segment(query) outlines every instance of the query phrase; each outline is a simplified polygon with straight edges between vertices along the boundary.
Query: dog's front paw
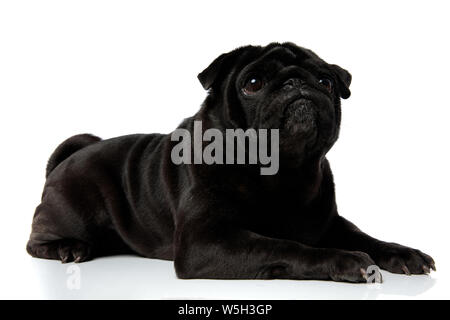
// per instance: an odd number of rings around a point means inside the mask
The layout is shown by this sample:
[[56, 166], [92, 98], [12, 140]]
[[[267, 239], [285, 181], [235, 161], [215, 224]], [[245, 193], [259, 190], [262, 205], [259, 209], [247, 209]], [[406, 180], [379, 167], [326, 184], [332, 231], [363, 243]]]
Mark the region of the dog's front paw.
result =
[[410, 275], [413, 274], [429, 274], [431, 269], [436, 271], [435, 262], [430, 256], [416, 249], [411, 248], [394, 243], [386, 243], [384, 242], [379, 245], [374, 253], [371, 253], [378, 266], [383, 269], [393, 273]]
[[[330, 278], [335, 281], [356, 282], [368, 282], [368, 267], [376, 264], [369, 255], [363, 252], [355, 251], [348, 251], [338, 250], [334, 256], [330, 265]], [[375, 279], [377, 282], [381, 282], [381, 274], [380, 277]]]

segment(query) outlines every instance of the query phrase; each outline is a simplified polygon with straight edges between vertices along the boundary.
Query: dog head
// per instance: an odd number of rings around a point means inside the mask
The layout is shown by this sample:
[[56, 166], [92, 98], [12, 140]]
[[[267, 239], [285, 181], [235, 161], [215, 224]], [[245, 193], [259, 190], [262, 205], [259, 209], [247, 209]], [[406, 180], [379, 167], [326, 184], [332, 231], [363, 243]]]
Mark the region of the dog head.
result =
[[349, 98], [351, 74], [339, 66], [327, 63], [310, 50], [288, 43], [273, 43], [264, 47], [256, 46], [245, 46], [221, 55], [210, 64], [198, 77], [203, 87], [210, 92], [204, 104], [209, 108], [214, 110], [224, 126], [232, 128], [279, 129], [280, 139], [280, 152], [303, 153], [307, 150], [313, 152], [326, 153], [338, 138], [341, 115], [340, 98]]

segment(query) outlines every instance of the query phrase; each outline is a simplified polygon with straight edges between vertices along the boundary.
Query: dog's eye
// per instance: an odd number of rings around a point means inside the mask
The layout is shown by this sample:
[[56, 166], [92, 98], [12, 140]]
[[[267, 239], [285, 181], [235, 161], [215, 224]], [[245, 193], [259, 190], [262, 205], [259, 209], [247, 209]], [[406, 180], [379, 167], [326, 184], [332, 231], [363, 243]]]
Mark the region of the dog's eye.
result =
[[333, 88], [333, 81], [327, 78], [322, 78], [319, 80], [319, 84], [320, 84], [326, 88], [329, 92], [332, 92]]
[[258, 77], [254, 76], [249, 78], [242, 89], [245, 94], [250, 95], [255, 93], [262, 89], [262, 88], [264, 85], [263, 80]]

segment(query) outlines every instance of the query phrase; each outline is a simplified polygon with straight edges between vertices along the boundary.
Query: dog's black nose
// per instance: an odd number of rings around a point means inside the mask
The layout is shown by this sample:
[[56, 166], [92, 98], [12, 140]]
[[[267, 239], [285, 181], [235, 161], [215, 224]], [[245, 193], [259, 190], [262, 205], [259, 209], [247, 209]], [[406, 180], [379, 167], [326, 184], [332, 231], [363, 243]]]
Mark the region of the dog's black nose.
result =
[[304, 82], [305, 81], [298, 78], [291, 78], [287, 80], [283, 83], [283, 88], [287, 89], [288, 90], [296, 88], [300, 88]]

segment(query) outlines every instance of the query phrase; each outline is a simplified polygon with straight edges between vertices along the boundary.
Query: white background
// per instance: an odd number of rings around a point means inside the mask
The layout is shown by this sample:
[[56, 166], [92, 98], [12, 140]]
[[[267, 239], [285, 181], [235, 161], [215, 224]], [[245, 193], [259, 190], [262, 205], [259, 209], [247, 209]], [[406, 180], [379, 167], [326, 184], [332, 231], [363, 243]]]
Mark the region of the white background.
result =
[[[0, 171], [0, 298], [271, 298], [275, 299], [320, 298], [385, 298], [450, 298], [450, 259], [447, 246], [449, 238], [449, 125], [450, 114], [449, 95], [450, 57], [448, 7], [445, 1], [271, 1], [166, 1], [159, 3], [152, 1], [0, 1]], [[338, 64], [353, 73], [352, 96], [343, 102], [343, 119], [340, 139], [328, 155], [334, 172], [340, 213], [374, 236], [418, 248], [434, 257], [438, 271], [430, 276], [399, 276], [384, 272], [385, 283], [380, 286], [359, 285], [314, 281], [238, 281], [176, 280], [172, 263], [128, 256], [104, 258], [80, 265], [82, 279], [80, 291], [66, 288], [68, 264], [31, 258], [25, 250], [34, 208], [39, 202], [44, 180], [44, 169], [49, 155], [62, 140], [74, 134], [88, 132], [107, 138], [130, 133], [171, 132], [183, 118], [193, 114], [199, 107], [205, 95], [196, 77], [215, 57], [238, 46], [249, 44], [266, 44], [273, 41], [290, 41], [312, 49], [328, 62]]]

